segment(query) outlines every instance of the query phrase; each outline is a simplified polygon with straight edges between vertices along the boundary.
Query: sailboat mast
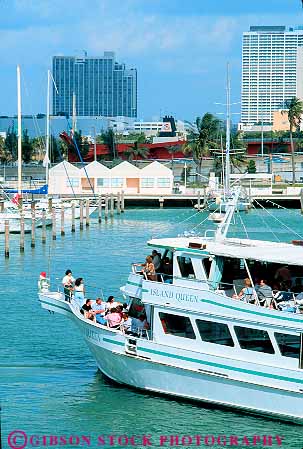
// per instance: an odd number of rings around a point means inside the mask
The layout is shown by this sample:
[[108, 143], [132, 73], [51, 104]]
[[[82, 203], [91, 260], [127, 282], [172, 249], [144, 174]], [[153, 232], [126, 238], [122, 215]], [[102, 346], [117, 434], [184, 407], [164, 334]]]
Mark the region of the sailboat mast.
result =
[[17, 119], [18, 126], [18, 195], [21, 195], [22, 187], [22, 139], [21, 118], [21, 86], [20, 71], [20, 67], [21, 66], [17, 65], [17, 98], [18, 120]]
[[230, 85], [229, 68], [229, 64], [227, 64], [227, 78], [226, 95], [227, 99], [226, 106], [227, 110], [226, 111], [226, 156], [225, 177], [225, 191], [228, 195], [228, 193], [230, 189], [230, 114], [230, 100]]
[[50, 70], [48, 70], [47, 92], [47, 105], [46, 126], [46, 151], [45, 158], [46, 178], [46, 184], [48, 187], [49, 181], [49, 157], [50, 137]]

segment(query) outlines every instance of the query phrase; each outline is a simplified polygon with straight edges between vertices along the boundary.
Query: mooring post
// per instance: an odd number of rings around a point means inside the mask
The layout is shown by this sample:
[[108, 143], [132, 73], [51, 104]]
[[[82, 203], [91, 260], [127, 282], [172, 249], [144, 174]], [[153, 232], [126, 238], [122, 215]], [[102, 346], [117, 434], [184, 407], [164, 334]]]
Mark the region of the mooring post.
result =
[[121, 212], [121, 195], [119, 191], [117, 194], [117, 214], [120, 214]]
[[109, 203], [109, 198], [107, 194], [106, 193], [105, 200], [105, 220], [108, 220]]
[[102, 221], [102, 198], [103, 197], [99, 196], [98, 203], [98, 223], [101, 223]]
[[34, 248], [35, 246], [35, 232], [36, 228], [35, 217], [35, 208], [32, 208], [31, 223], [31, 247]]
[[83, 230], [83, 214], [84, 216], [83, 211], [84, 213], [83, 209], [84, 207], [83, 203], [83, 200], [80, 200], [80, 230]]
[[75, 231], [75, 205], [76, 204], [72, 203], [72, 219], [71, 232], [74, 233]]
[[24, 225], [24, 216], [23, 212], [21, 212], [20, 217], [20, 252], [24, 252], [24, 230], [25, 232]]
[[48, 199], [48, 210], [51, 214], [52, 208], [52, 199], [50, 196]]
[[55, 208], [52, 208], [52, 240], [56, 240], [56, 212]]
[[90, 224], [90, 203], [88, 198], [86, 201], [86, 226], [87, 228]]
[[124, 190], [122, 190], [121, 195], [121, 212], [124, 213], [125, 207], [125, 201], [124, 194]]
[[5, 258], [8, 258], [9, 256], [9, 220], [5, 220]]
[[42, 212], [42, 244], [45, 244], [46, 242], [46, 212], [44, 209]]
[[164, 199], [165, 198], [161, 197], [159, 199], [159, 204], [160, 208], [163, 208], [164, 206]]
[[61, 209], [61, 236], [64, 236], [65, 234], [64, 221], [65, 223], [65, 208], [63, 203], [62, 202]]
[[110, 217], [113, 218], [114, 216], [114, 196], [111, 192], [110, 197]]
[[303, 214], [303, 189], [301, 189], [300, 192], [300, 204], [301, 214]]

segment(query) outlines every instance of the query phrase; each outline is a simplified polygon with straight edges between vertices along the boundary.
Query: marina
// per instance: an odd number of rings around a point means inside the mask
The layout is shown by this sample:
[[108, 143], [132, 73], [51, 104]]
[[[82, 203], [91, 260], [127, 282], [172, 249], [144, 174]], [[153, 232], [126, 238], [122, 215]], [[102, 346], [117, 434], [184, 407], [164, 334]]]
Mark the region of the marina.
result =
[[[10, 334], [10, 344], [2, 349], [1, 373], [3, 381], [2, 402], [2, 431], [5, 436], [13, 427], [20, 428], [29, 433], [44, 433], [46, 428], [64, 434], [68, 428], [75, 434], [84, 431], [96, 439], [101, 430], [93, 420], [102, 414], [102, 426], [110, 429], [115, 421], [115, 433], [129, 435], [132, 425], [136, 430], [136, 434], [152, 433], [153, 439], [158, 440], [162, 434], [168, 435], [172, 434], [171, 419], [180, 434], [198, 434], [217, 435], [219, 426], [234, 435], [249, 435], [250, 439], [255, 434], [282, 435], [290, 448], [297, 448], [297, 437], [301, 429], [294, 425], [242, 413], [155, 395], [132, 390], [109, 382], [98, 372], [95, 363], [75, 326], [64, 317], [50, 314], [40, 308], [37, 298], [37, 277], [42, 270], [50, 273], [54, 285], [59, 285], [66, 269], [71, 268], [75, 277], [84, 276], [88, 296], [97, 297], [101, 287], [105, 297], [112, 295], [121, 300], [120, 287], [127, 278], [131, 264], [144, 258], [150, 251], [145, 242], [152, 236], [170, 236], [194, 229], [207, 214], [203, 211], [194, 215], [190, 209], [128, 209], [113, 221], [98, 223], [97, 218], [92, 217], [89, 228], [74, 234], [68, 232], [52, 242], [50, 230], [48, 234], [49, 246], [43, 245], [38, 238], [35, 251], [19, 254], [17, 242], [12, 243], [13, 259], [0, 259], [2, 279], [7, 285], [7, 292], [3, 298], [3, 306], [6, 310], [16, 303], [16, 295], [20, 295], [20, 287], [16, 283], [16, 277], [22, 276], [23, 282], [22, 294], [24, 306], [20, 307], [20, 300], [14, 314], [8, 314], [1, 328], [1, 339]], [[272, 233], [261, 224], [268, 214], [261, 210], [254, 210], [249, 214], [243, 216], [250, 238], [271, 239]], [[284, 221], [290, 218], [296, 230], [302, 229], [302, 217], [299, 210], [287, 211], [280, 209], [275, 211], [276, 217]], [[284, 241], [290, 241], [293, 236], [276, 224], [272, 226], [277, 236]], [[231, 237], [246, 237], [239, 222], [231, 231]], [[0, 251], [3, 251], [3, 237], [0, 236]], [[30, 245], [30, 236], [25, 236], [25, 244]], [[49, 394], [52, 389], [56, 394]]]

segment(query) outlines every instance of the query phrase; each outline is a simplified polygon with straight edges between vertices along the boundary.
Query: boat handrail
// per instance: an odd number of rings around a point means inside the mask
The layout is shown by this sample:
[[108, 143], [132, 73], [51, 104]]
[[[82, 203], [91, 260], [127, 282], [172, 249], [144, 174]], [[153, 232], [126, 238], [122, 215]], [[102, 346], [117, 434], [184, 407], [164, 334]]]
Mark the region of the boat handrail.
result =
[[208, 234], [212, 233], [214, 238], [215, 236], [216, 230], [212, 229], [208, 229], [206, 230], [205, 230], [204, 234], [204, 238], [209, 238], [208, 235]]

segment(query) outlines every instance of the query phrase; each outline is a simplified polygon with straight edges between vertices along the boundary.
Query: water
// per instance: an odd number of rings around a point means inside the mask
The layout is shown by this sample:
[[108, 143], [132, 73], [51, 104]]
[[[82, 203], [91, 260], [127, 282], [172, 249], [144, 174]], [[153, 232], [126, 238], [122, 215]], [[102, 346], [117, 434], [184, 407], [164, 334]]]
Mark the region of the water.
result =
[[[83, 276], [91, 294], [95, 295], [102, 286], [104, 296], [111, 294], [119, 296], [119, 288], [126, 280], [131, 262], [142, 262], [146, 254], [150, 253], [145, 241], [152, 236], [173, 236], [185, 230], [189, 232], [193, 229], [203, 231], [212, 225], [208, 222], [199, 226], [207, 215], [188, 209], [132, 209], [112, 222], [99, 224], [93, 218], [89, 229], [72, 235], [68, 229], [65, 237], [59, 237], [46, 245], [41, 245], [39, 230], [37, 234], [37, 248], [30, 250], [30, 236], [26, 236], [26, 252], [20, 256], [18, 235], [11, 238], [10, 259], [4, 260], [3, 236], [0, 237], [0, 257], [2, 292], [2, 318], [0, 331], [1, 353], [0, 359], [3, 447], [7, 448], [7, 435], [17, 428], [31, 435], [86, 435], [91, 437], [90, 447], [99, 448], [97, 437], [102, 434], [131, 435], [152, 434], [152, 445], [160, 448], [159, 435], [239, 435], [239, 447], [246, 446], [240, 442], [246, 434], [252, 443], [252, 435], [283, 435], [283, 447], [295, 449], [303, 447], [302, 427], [278, 421], [191, 403], [143, 393], [110, 383], [97, 371], [95, 363], [77, 330], [67, 319], [58, 315], [52, 315], [40, 308], [37, 297], [37, 279], [41, 271], [51, 271], [53, 283], [57, 277], [61, 278], [66, 268], [71, 268], [75, 276]], [[245, 236], [247, 231], [252, 238], [288, 241], [300, 238], [281, 226], [267, 211], [259, 210], [239, 216], [232, 235]], [[297, 210], [288, 211], [270, 209], [269, 213], [293, 228], [299, 234], [303, 234], [303, 218]], [[32, 441], [27, 447], [59, 447], [41, 439]], [[67, 447], [79, 447], [80, 443], [75, 439]], [[245, 223], [246, 231], [242, 228], [241, 219]], [[206, 446], [203, 439], [200, 446]]]

